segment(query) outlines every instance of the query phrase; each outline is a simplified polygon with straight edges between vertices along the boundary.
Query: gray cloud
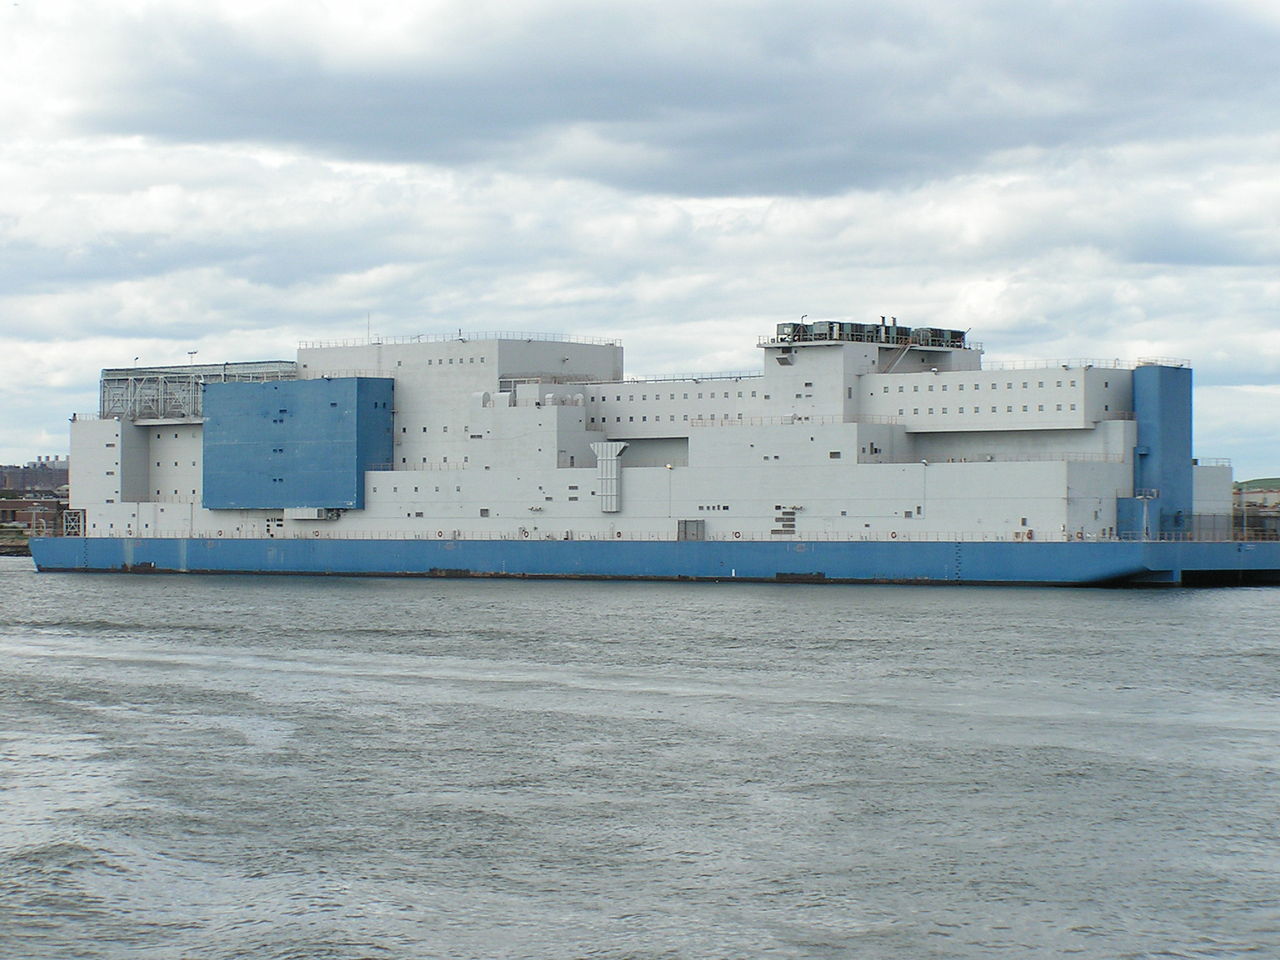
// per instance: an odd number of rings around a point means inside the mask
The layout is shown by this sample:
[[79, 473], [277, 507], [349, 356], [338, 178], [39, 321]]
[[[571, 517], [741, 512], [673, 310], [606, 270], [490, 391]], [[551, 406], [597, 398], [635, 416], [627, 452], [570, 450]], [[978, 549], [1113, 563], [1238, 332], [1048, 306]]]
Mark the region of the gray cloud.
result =
[[498, 167], [552, 176], [581, 177], [624, 189], [687, 195], [825, 194], [944, 178], [1000, 151], [1028, 147], [1096, 146], [1152, 137], [1215, 135], [1271, 125], [1280, 85], [1273, 63], [1278, 30], [1236, 6], [1132, 0], [1113, 4], [1044, 6], [1015, 3], [866, 5], [761, 3], [711, 7], [703, 12], [674, 5], [612, 8], [572, 4], [544, 5], [512, 30], [416, 20], [401, 55], [379, 62], [335, 61], [305, 35], [271, 46], [215, 17], [154, 17], [117, 36], [116, 62], [78, 117], [84, 129], [187, 141], [224, 140], [277, 144], [352, 159]]

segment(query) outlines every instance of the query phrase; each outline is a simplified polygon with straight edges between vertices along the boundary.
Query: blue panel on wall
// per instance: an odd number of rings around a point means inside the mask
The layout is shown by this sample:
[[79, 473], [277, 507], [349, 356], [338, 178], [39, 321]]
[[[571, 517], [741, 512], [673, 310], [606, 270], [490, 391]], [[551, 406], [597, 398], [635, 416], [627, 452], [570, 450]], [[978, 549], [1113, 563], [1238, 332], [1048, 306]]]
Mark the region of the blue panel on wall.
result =
[[[1135, 492], [1146, 491], [1156, 496], [1147, 502], [1148, 526], [1151, 535], [1189, 532], [1193, 507], [1192, 431], [1192, 371], [1188, 368], [1145, 364], [1134, 371], [1133, 380], [1134, 409], [1137, 426], [1134, 480]], [[1118, 525], [1123, 532], [1141, 533], [1140, 503], [1123, 512], [1127, 515], [1118, 519]]]
[[203, 505], [209, 509], [275, 509], [287, 507], [364, 508], [364, 471], [392, 460], [392, 379], [379, 378], [335, 378], [287, 381], [212, 383], [204, 387], [203, 470]]

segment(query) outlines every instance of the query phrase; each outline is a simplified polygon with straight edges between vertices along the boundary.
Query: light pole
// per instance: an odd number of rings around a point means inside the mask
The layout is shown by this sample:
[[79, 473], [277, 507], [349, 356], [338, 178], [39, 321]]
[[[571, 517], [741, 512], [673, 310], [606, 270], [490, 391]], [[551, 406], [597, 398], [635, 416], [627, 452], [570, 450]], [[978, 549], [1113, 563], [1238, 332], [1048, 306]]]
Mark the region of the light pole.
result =
[[919, 514], [922, 518], [925, 516], [927, 508], [927, 469], [930, 462], [926, 459], [921, 459], [922, 471], [922, 493]]
[[1143, 511], [1142, 530], [1142, 540], [1150, 540], [1149, 519], [1149, 505], [1150, 501], [1159, 497], [1159, 490], [1155, 489], [1140, 489], [1135, 492], [1135, 498], [1139, 500], [1142, 504]]

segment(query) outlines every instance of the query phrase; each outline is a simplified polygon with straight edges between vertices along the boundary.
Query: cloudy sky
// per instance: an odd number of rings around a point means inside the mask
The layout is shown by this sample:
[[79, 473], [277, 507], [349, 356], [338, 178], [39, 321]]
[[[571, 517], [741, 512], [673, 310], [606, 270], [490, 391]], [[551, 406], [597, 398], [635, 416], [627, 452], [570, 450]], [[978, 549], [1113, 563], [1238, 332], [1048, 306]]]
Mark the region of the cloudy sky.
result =
[[1275, 0], [1054, 0], [902, 0], [883, 2], [449, 0], [364, 3], [360, 0], [3, 0], [0, 32], [0, 463], [65, 451], [67, 416], [95, 409], [99, 368], [141, 363], [291, 358], [299, 339], [497, 330], [558, 332], [623, 338], [629, 375], [756, 368], [755, 336], [802, 315], [971, 329], [993, 359], [1176, 357], [1196, 365], [1198, 455], [1233, 457], [1238, 478], [1280, 475], [1280, 11]]

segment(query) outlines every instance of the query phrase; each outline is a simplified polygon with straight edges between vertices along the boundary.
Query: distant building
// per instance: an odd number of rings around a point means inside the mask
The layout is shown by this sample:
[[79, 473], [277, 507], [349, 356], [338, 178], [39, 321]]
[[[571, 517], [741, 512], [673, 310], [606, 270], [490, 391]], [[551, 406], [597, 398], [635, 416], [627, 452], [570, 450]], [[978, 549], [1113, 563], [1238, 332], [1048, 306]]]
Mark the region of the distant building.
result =
[[1280, 478], [1261, 478], [1235, 484], [1235, 498], [1234, 511], [1236, 528], [1245, 533], [1245, 539], [1280, 539]]
[[66, 506], [66, 500], [51, 496], [0, 497], [0, 527], [9, 527], [39, 533], [56, 530]]
[[0, 465], [0, 489], [21, 492], [38, 492], [53, 493], [68, 484], [69, 472], [69, 459], [65, 457], [42, 456], [24, 465]]

